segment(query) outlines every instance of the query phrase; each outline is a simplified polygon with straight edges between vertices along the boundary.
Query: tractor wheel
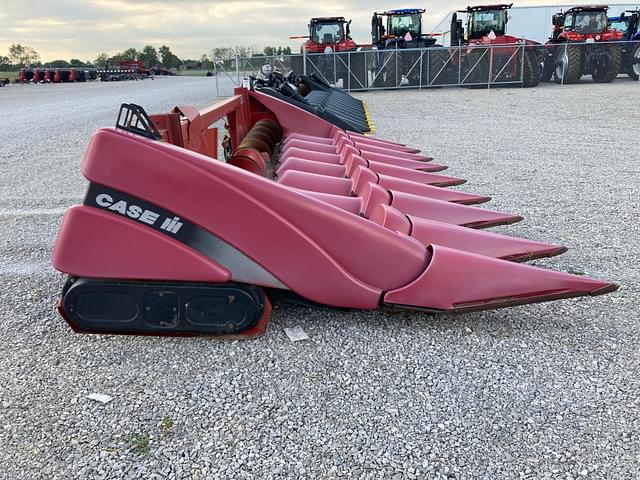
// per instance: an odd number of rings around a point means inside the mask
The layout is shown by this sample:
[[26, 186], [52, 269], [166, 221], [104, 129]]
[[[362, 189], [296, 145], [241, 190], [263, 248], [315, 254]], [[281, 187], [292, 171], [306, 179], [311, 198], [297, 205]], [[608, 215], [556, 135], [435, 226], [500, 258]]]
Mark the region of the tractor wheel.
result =
[[484, 89], [488, 88], [490, 79], [489, 68], [489, 56], [490, 52], [485, 48], [474, 48], [465, 58], [463, 68], [463, 84], [474, 84], [472, 85], [467, 85], [471, 88], [480, 89]]
[[522, 78], [522, 86], [526, 88], [534, 87], [538, 86], [540, 79], [540, 65], [535, 51], [531, 50], [525, 50], [525, 54], [523, 67]]
[[[377, 57], [377, 64], [379, 65], [374, 72], [375, 78], [373, 85], [374, 88], [391, 88], [396, 86], [396, 65], [398, 61], [398, 53], [391, 51], [393, 52], [385, 52]], [[394, 55], [391, 57], [388, 55]]]
[[548, 82], [552, 79], [555, 67], [555, 55], [553, 51], [549, 52], [545, 52], [540, 60], [540, 82]]
[[450, 70], [448, 66], [449, 58], [449, 53], [447, 49], [443, 48], [438, 48], [440, 49], [429, 50], [428, 59], [429, 57], [429, 62], [428, 79], [425, 70], [425, 75], [423, 75], [423, 84], [429, 86], [444, 85], [451, 83]]
[[365, 58], [365, 52], [351, 52], [350, 57], [345, 58], [345, 62], [350, 61], [350, 75], [348, 83], [345, 84], [343, 88], [357, 89], [366, 89], [368, 86], [367, 77], [367, 73], [365, 70], [366, 63]]
[[616, 78], [621, 69], [621, 56], [622, 54], [620, 45], [612, 45], [608, 50], [610, 58], [609, 68], [603, 69], [597, 69], [593, 71], [592, 76], [594, 82], [601, 83], [610, 83]]
[[639, 45], [634, 46], [629, 57], [629, 62], [626, 68], [626, 72], [628, 76], [632, 79], [636, 81], [640, 78], [640, 43]]
[[387, 66], [384, 77], [384, 87], [389, 89], [394, 88], [400, 85], [402, 77], [401, 72], [401, 54], [396, 51], [391, 53], [392, 57], [390, 61]]
[[582, 77], [582, 53], [579, 47], [566, 45], [564, 46], [559, 46], [556, 51], [554, 77], [556, 83], [561, 84], [570, 84], [575, 83]]

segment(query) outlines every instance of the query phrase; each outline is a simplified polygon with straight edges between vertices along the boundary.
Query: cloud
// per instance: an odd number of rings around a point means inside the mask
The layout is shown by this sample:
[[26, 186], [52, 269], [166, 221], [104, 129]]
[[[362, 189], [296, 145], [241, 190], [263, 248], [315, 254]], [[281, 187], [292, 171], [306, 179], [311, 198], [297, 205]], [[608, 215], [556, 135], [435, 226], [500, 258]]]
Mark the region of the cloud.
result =
[[[0, 20], [4, 26], [0, 31], [0, 54], [4, 54], [13, 42], [33, 47], [45, 61], [61, 58], [93, 59], [102, 51], [113, 54], [131, 47], [139, 49], [148, 44], [156, 46], [167, 44], [180, 58], [197, 58], [217, 47], [238, 46], [253, 46], [257, 47], [287, 45], [297, 49], [300, 44], [300, 40], [289, 40], [288, 36], [306, 34], [308, 18], [316, 16], [341, 15], [353, 19], [352, 33], [357, 42], [370, 43], [370, 19], [373, 11], [381, 11], [393, 6], [391, 1], [329, 0], [315, 3], [301, 0], [267, 2], [252, 0], [211, 1], [197, 0], [57, 0], [53, 2], [46, 0], [2, 0]], [[445, 0], [433, 0], [430, 4], [425, 20], [425, 30], [429, 31], [452, 9], [466, 7], [467, 1], [454, 5]]]

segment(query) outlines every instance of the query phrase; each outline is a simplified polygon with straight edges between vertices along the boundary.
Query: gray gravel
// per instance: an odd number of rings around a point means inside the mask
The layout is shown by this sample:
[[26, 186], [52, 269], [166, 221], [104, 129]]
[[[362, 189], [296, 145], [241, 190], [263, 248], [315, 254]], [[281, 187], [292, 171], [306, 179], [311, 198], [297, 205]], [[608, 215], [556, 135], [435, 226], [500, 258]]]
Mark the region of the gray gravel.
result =
[[[75, 335], [54, 312], [63, 280], [47, 263], [63, 208], [81, 200], [86, 186], [78, 168], [90, 134], [97, 128], [113, 124], [120, 101], [135, 101], [154, 113], [180, 103], [207, 104], [215, 94], [213, 79], [169, 78], [134, 83], [8, 87], [0, 90], [0, 172], [0, 282], [0, 477], [8, 479], [63, 478], [286, 478], [631, 479], [640, 477], [640, 399], [637, 298], [640, 288], [639, 259], [637, 126], [640, 121], [639, 84], [620, 79], [610, 85], [543, 86], [537, 89], [451, 90], [364, 93], [381, 136], [419, 146], [450, 167], [450, 174], [469, 178], [466, 190], [495, 195], [490, 207], [525, 215], [525, 222], [495, 230], [565, 244], [570, 252], [536, 264], [618, 281], [622, 286], [616, 294], [457, 316], [431, 317], [416, 313], [349, 312], [277, 305], [266, 337], [254, 341], [224, 342], [208, 339], [181, 339]], [[311, 339], [291, 344], [282, 329], [300, 325]], [[114, 401], [104, 405], [85, 398], [90, 392], [111, 395]]]

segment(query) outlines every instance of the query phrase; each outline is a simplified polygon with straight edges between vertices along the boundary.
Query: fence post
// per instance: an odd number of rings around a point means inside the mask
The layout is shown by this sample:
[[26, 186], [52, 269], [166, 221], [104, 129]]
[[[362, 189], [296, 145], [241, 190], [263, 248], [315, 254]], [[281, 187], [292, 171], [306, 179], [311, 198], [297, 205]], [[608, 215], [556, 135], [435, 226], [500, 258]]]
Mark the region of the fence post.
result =
[[[426, 50], [422, 49], [420, 55], [420, 62], [419, 69], [420, 67], [419, 78], [419, 90], [423, 89], [422, 88], [423, 78], [423, 58], [425, 51]], [[429, 67], [430, 63], [429, 60], [430, 50], [426, 49], [427, 55], [427, 81], [429, 77]]]
[[213, 66], [213, 73], [215, 77], [215, 81], [216, 97], [219, 97], [219, 87], [218, 83], [217, 66], [216, 60], [215, 56], [212, 56]]
[[307, 76], [307, 53], [305, 48], [304, 47], [302, 48], [303, 52], [303, 75]]
[[399, 65], [398, 50], [398, 44], [396, 41], [395, 46], [395, 87], [397, 88], [399, 87], [398, 74]]
[[561, 84], [564, 85], [564, 83], [568, 61], [568, 52], [567, 54], [568, 46], [568, 42], [565, 42], [564, 54], [563, 63], [563, 71], [562, 80]]
[[524, 75], [525, 61], [526, 49], [525, 51], [526, 42], [523, 37], [522, 42], [522, 54], [521, 71], [520, 80], [521, 78], [522, 88], [526, 87], [525, 86], [525, 80]]
[[236, 76], [236, 86], [240, 85], [240, 66], [239, 64], [240, 58], [239, 54], [236, 54], [235, 58]]
[[361, 51], [360, 53], [365, 56], [364, 57], [364, 76], [363, 78], [365, 82], [364, 86], [366, 89], [370, 88], [368, 58], [368, 53], [365, 51]]
[[458, 84], [459, 86], [462, 82], [462, 67], [461, 46], [461, 40], [459, 40], [458, 49]]
[[493, 46], [489, 46], [490, 54], [489, 60], [488, 79], [488, 89], [490, 89], [493, 73]]
[[351, 51], [348, 51], [347, 66], [347, 91], [351, 93], [351, 75], [352, 77], [351, 68]]

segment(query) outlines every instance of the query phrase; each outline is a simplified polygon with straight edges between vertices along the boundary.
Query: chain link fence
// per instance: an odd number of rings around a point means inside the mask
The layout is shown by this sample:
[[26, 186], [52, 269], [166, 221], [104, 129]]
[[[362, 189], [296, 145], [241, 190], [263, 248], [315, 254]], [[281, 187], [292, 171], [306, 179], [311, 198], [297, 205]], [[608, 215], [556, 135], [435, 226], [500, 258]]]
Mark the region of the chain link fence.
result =
[[259, 76], [261, 65], [268, 64], [285, 74], [291, 71], [307, 75], [315, 74], [329, 84], [351, 91], [359, 91], [380, 89], [433, 88], [448, 86], [459, 86], [473, 88], [489, 88], [508, 85], [526, 87], [536, 86], [539, 81], [549, 81], [554, 79], [559, 83], [575, 83], [584, 75], [591, 75], [596, 82], [611, 81], [610, 77], [626, 73], [633, 78], [633, 72], [640, 73], [640, 42], [603, 42], [564, 44], [548, 46], [526, 44], [524, 41], [516, 44], [437, 47], [418, 49], [364, 50], [347, 52], [331, 52], [316, 54], [302, 54], [283, 56], [268, 56], [238, 57], [222, 61], [214, 59], [216, 80], [219, 95], [230, 94], [233, 86], [241, 85], [244, 77]]

